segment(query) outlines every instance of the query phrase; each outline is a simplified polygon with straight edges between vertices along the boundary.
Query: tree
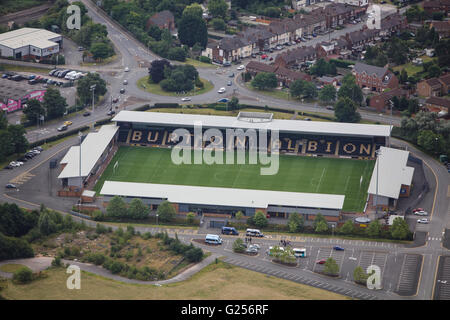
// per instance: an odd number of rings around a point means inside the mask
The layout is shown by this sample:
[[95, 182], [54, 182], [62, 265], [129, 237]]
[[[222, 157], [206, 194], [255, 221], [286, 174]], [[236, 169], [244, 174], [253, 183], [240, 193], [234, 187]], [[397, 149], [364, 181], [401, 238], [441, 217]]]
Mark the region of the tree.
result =
[[162, 31], [161, 30], [158, 26], [154, 25], [150, 25], [148, 31], [147, 30], [148, 35], [152, 37], [154, 40], [159, 41], [161, 40], [161, 35]]
[[233, 243], [232, 247], [233, 251], [234, 252], [239, 253], [243, 253], [245, 250], [244, 242], [243, 242], [242, 238], [237, 238]]
[[43, 98], [42, 107], [45, 109], [47, 118], [52, 119], [59, 118], [63, 116], [65, 112], [67, 107], [67, 103], [65, 98], [61, 96], [61, 95], [58, 89], [48, 88]]
[[237, 110], [239, 107], [239, 99], [237, 97], [233, 96], [230, 101], [227, 102], [228, 111], [229, 110]]
[[186, 52], [183, 48], [177, 47], [173, 48], [170, 48], [168, 51], [167, 57], [172, 60], [181, 61], [185, 61], [186, 59]]
[[303, 95], [303, 86], [305, 82], [303, 80], [299, 79], [291, 83], [289, 88], [291, 96], [294, 97], [299, 97]]
[[334, 111], [336, 119], [340, 122], [346, 122], [355, 123], [360, 121], [361, 117], [359, 113], [357, 111], [357, 107], [354, 101], [347, 97], [344, 97], [339, 99], [335, 106], [335, 110]]
[[332, 258], [331, 257], [327, 259], [324, 265], [324, 267], [323, 271], [325, 274], [332, 275], [338, 275], [339, 273], [339, 266], [336, 261]]
[[224, 0], [210, 0], [208, 3], [208, 10], [210, 14], [214, 17], [218, 17], [225, 18], [228, 8], [228, 6]]
[[27, 140], [25, 136], [26, 132], [24, 127], [21, 125], [9, 125], [8, 127], [8, 131], [11, 135], [11, 139], [13, 144], [14, 153], [21, 153], [25, 152], [29, 145]]
[[304, 81], [303, 88], [303, 94], [305, 98], [313, 98], [317, 97], [317, 89], [313, 82]]
[[93, 54], [93, 58], [97, 60], [98, 59], [104, 59], [109, 57], [113, 55], [113, 51], [112, 47], [108, 44], [103, 42], [94, 42], [91, 47], [89, 51]]
[[154, 83], [158, 83], [164, 79], [165, 79], [165, 76], [164, 71], [166, 67], [169, 68], [172, 66], [168, 60], [163, 59], [161, 60], [155, 60], [151, 62], [151, 65], [148, 70], [149, 70], [149, 76], [150, 74], [149, 82], [150, 80]]
[[175, 209], [169, 201], [163, 201], [158, 207], [157, 211], [157, 215], [158, 215], [160, 220], [164, 222], [169, 222], [175, 219], [176, 214], [176, 210]]
[[435, 77], [439, 77], [441, 73], [441, 70], [439, 66], [435, 64], [432, 64], [428, 69], [428, 77], [432, 78]]
[[404, 69], [402, 69], [400, 74], [399, 81], [399, 82], [403, 84], [407, 82], [408, 76], [407, 71]]
[[31, 269], [27, 267], [24, 266], [14, 272], [13, 276], [13, 280], [17, 281], [18, 283], [23, 284], [30, 283], [33, 279], [33, 274]]
[[440, 153], [445, 147], [445, 140], [443, 136], [439, 134], [437, 134], [430, 130], [421, 130], [417, 138], [417, 144], [422, 147], [429, 152]]
[[257, 212], [256, 213], [254, 219], [255, 224], [257, 227], [262, 228], [266, 227], [268, 223], [266, 216], [263, 212], [259, 211]]
[[276, 87], [277, 85], [277, 79], [274, 73], [266, 72], [262, 72], [257, 74], [254, 78], [251, 83], [252, 86], [259, 90], [272, 89]]
[[13, 137], [11, 133], [9, 131], [5, 130], [0, 130], [0, 157], [1, 161], [3, 161], [9, 156], [13, 153], [15, 148], [13, 144]]
[[187, 212], [186, 218], [186, 222], [189, 224], [193, 224], [195, 220], [195, 214], [193, 212], [189, 212], [188, 214]]
[[203, 14], [203, 10], [201, 6], [197, 3], [193, 3], [193, 4], [186, 6], [184, 10], [183, 11], [183, 16], [195, 16], [201, 18], [202, 18]]
[[94, 101], [98, 101], [100, 96], [102, 96], [107, 92], [106, 84], [105, 80], [102, 79], [98, 73], [88, 73], [86, 76], [78, 80], [77, 87], [77, 94], [79, 99], [82, 104], [87, 104], [91, 103], [92, 99], [92, 91], [90, 90], [91, 86], [96, 85], [94, 93]]
[[391, 233], [391, 236], [395, 239], [400, 239], [398, 240], [406, 239], [410, 233], [408, 225], [404, 219], [398, 217], [396, 218], [395, 218], [392, 225], [390, 229]]
[[315, 217], [313, 224], [313, 228], [316, 229], [319, 222], [321, 222], [321, 221], [326, 223], [326, 219], [324, 217], [321, 213], [317, 213], [317, 215]]
[[371, 237], [378, 237], [381, 233], [381, 225], [379, 221], [377, 220], [375, 220], [371, 222], [366, 230], [367, 235]]
[[38, 222], [38, 227], [41, 234], [46, 236], [56, 232], [56, 226], [54, 222], [52, 221], [50, 213], [47, 209], [44, 209], [40, 214]]
[[192, 15], [183, 15], [179, 23], [178, 30], [178, 36], [181, 43], [187, 45], [191, 48], [194, 44], [198, 43], [204, 48], [207, 46], [208, 36], [206, 22], [202, 18]]
[[320, 233], [324, 233], [328, 231], [328, 225], [327, 223], [323, 221], [319, 221], [316, 226], [315, 231], [315, 232]]
[[149, 212], [149, 208], [139, 199], [133, 199], [130, 203], [128, 209], [128, 215], [133, 219], [146, 219], [148, 216]]
[[189, 262], [200, 262], [203, 257], [203, 252], [201, 248], [197, 248], [193, 247], [186, 251], [185, 256]]
[[363, 96], [361, 88], [356, 84], [354, 76], [350, 74], [348, 74], [343, 78], [342, 83], [342, 85], [338, 92], [338, 98], [342, 98], [346, 97], [350, 99], [359, 105], [360, 105], [363, 99]]
[[361, 266], [357, 266], [354, 270], [353, 274], [353, 278], [356, 283], [364, 284], [365, 285], [367, 281], [368, 276]]
[[23, 112], [28, 120], [29, 121], [37, 124], [40, 115], [45, 115], [45, 110], [42, 105], [41, 102], [36, 99], [30, 99], [32, 100], [28, 100], [26, 104], [26, 108], [23, 109]]
[[211, 20], [211, 23], [214, 29], [217, 30], [226, 30], [226, 24], [224, 20], [220, 18], [215, 18]]
[[332, 85], [326, 85], [319, 91], [319, 95], [318, 96], [320, 101], [327, 103], [334, 102], [334, 101], [336, 98], [336, 90], [334, 86]]
[[107, 207], [106, 212], [109, 217], [117, 218], [126, 217], [128, 214], [127, 210], [126, 205], [122, 197], [116, 196], [114, 196], [109, 202]]
[[241, 212], [243, 211], [239, 211], [235, 214], [235, 218], [238, 220], [241, 220], [244, 216], [245, 215]]
[[294, 212], [294, 213], [289, 214], [288, 225], [290, 233], [291, 232], [298, 232], [302, 230], [304, 225], [304, 220], [303, 215], [301, 216], [299, 216], [299, 214]]
[[344, 234], [353, 234], [354, 232], [354, 224], [352, 220], [347, 220], [344, 224], [340, 229], [340, 232]]

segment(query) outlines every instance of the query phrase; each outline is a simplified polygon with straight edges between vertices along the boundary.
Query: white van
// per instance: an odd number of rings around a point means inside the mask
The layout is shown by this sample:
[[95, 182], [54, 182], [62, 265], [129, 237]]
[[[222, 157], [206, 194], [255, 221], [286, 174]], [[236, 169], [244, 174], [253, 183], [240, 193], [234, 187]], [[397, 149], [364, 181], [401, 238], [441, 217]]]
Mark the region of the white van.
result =
[[77, 75], [77, 71], [72, 71], [68, 73], [67, 73], [64, 78], [67, 79], [71, 79], [73, 75], [74, 76], [76, 73]]
[[256, 229], [247, 229], [246, 232], [246, 236], [260, 237], [264, 237], [264, 235], [260, 230]]
[[306, 249], [304, 248], [293, 248], [294, 256], [298, 258], [306, 258]]
[[220, 236], [218, 235], [211, 234], [207, 234], [205, 238], [205, 243], [210, 244], [218, 245], [222, 244], [222, 240]]

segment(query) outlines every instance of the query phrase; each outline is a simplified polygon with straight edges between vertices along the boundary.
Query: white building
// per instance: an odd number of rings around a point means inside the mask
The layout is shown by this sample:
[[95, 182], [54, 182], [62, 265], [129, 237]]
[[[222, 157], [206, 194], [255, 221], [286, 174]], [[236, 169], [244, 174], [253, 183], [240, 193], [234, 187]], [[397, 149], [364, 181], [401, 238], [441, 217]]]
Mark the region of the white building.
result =
[[368, 0], [336, 0], [333, 2], [339, 3], [343, 3], [347, 4], [361, 7], [369, 5], [368, 4]]
[[18, 59], [25, 57], [44, 58], [59, 52], [60, 47], [63, 41], [62, 36], [44, 29], [27, 28], [20, 29], [0, 34], [0, 57], [12, 57]]

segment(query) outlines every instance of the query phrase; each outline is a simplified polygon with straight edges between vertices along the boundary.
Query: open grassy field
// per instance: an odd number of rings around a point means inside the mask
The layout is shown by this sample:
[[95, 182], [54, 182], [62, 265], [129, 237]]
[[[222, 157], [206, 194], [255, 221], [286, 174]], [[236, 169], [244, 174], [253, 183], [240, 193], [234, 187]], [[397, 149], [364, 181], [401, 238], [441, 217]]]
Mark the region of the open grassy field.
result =
[[78, 299], [95, 300], [116, 300], [137, 299], [144, 300], [151, 299], [158, 300], [175, 299], [204, 300], [208, 299], [215, 300], [250, 300], [341, 300], [350, 298], [335, 293], [281, 279], [218, 262], [218, 264], [211, 264], [186, 281], [160, 286], [128, 284], [107, 279], [85, 272], [81, 273], [81, 290], [70, 290], [66, 288], [67, 275], [64, 268], [53, 268], [47, 271], [48, 277], [38, 280], [26, 285], [17, 285], [8, 280], [7, 286], [0, 294], [7, 299], [16, 299], [25, 300], [34, 299], [47, 300], [51, 299], [60, 300]]
[[[310, 157], [300, 157], [280, 155], [279, 170], [276, 175], [260, 175], [260, 165], [243, 164], [239, 165], [221, 165], [217, 164], [189, 165], [185, 164], [177, 165], [171, 161], [171, 150], [165, 149], [142, 147], [130, 147], [126, 146], [119, 149], [95, 187], [95, 191], [99, 192], [105, 180], [152, 183], [201, 186], [268, 190], [334, 194], [346, 194], [343, 211], [362, 211], [364, 206], [371, 174], [373, 170], [374, 161]], [[113, 167], [117, 160], [120, 164], [114, 174]]]
[[11, 273], [13, 273], [22, 268], [26, 266], [19, 264], [5, 264], [0, 266], [0, 271]]

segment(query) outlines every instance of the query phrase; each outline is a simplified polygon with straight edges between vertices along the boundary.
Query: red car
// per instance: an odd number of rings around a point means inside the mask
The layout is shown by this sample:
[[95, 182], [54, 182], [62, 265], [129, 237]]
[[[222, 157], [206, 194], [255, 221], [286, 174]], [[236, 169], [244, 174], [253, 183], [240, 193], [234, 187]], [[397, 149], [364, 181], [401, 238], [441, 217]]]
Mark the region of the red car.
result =
[[413, 213], [420, 211], [424, 211], [424, 209], [422, 208], [415, 208], [417, 209], [413, 209]]
[[265, 54], [261, 55], [262, 60], [263, 59], [266, 59], [268, 56]]
[[325, 264], [326, 262], [326, 260], [324, 259], [319, 259], [321, 260], [317, 260], [316, 263], [317, 264]]

